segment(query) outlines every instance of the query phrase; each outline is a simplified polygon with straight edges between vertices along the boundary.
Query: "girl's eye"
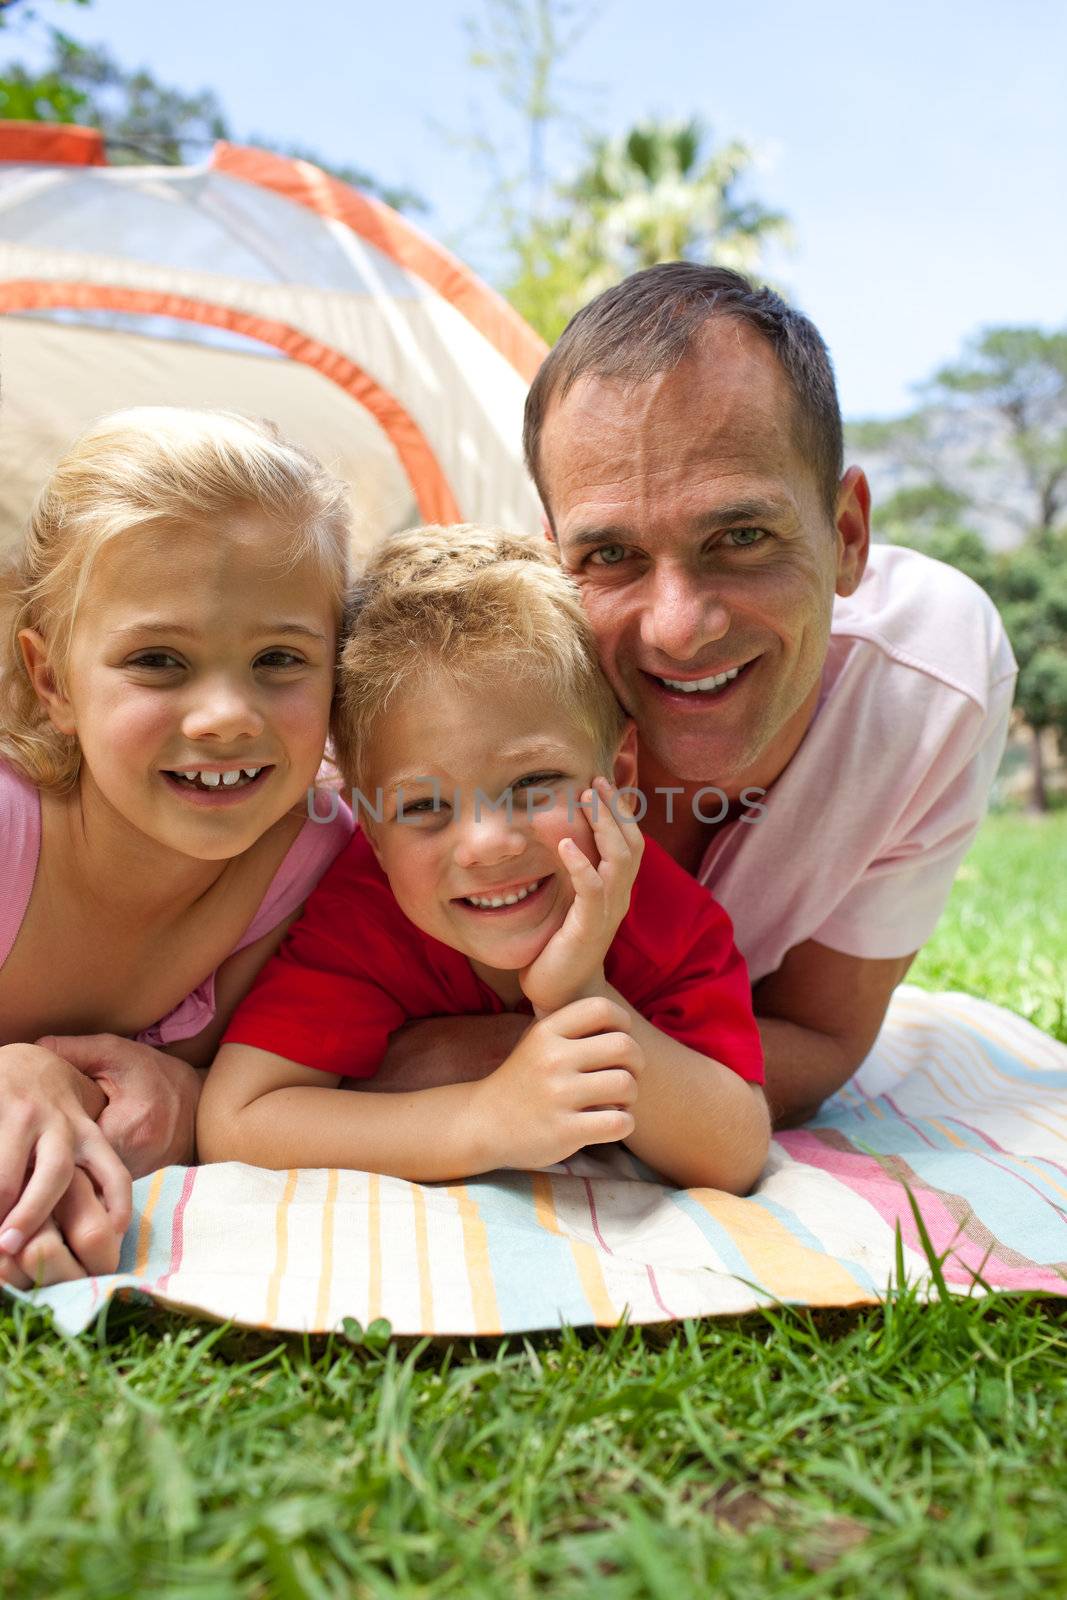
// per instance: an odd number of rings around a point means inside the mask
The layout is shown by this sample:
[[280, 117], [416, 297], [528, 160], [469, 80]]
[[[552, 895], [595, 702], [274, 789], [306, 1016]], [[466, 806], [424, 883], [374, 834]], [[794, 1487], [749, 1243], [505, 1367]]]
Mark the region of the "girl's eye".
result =
[[729, 542], [736, 547], [747, 547], [763, 541], [767, 536], [766, 531], [756, 527], [744, 527], [731, 530], [728, 536]]
[[130, 660], [125, 664], [129, 667], [152, 671], [169, 670], [180, 667], [182, 663], [170, 653], [161, 651], [143, 652]]
[[619, 564], [625, 557], [625, 547], [619, 544], [608, 544], [593, 551], [589, 558], [589, 564], [610, 566]]
[[303, 658], [287, 650], [278, 649], [266, 652], [256, 659], [256, 667], [276, 670], [305, 665]]

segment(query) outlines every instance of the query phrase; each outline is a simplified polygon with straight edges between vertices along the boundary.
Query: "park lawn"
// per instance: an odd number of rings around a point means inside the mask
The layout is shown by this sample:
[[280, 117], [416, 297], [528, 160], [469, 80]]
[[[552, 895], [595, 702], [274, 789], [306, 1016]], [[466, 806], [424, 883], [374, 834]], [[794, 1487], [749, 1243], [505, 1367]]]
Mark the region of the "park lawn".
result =
[[[811, 1315], [791, 1310], [659, 1330], [547, 1335], [504, 1343], [278, 1341], [194, 1325], [135, 1308], [118, 1308], [98, 1333], [70, 1342], [24, 1311], [0, 1310], [0, 1596], [232, 1597], [579, 1597], [687, 1600], [691, 1596], [999, 1597], [1067, 1593], [1067, 1302], [1001, 1297], [917, 1305], [906, 1291], [882, 1310]], [[1067, 813], [1038, 824], [1014, 815], [990, 819], [964, 869], [941, 927], [911, 976], [926, 987], [966, 989], [1007, 1004], [1067, 1040], [1067, 921], [1056, 907], [1067, 881]]]

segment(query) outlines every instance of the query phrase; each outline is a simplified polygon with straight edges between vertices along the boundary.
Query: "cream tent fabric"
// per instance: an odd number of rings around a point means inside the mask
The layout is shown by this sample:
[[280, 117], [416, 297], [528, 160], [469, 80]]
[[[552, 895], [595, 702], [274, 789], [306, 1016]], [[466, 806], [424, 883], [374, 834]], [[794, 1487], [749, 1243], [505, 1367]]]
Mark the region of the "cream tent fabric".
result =
[[501, 298], [405, 218], [304, 163], [221, 143], [204, 166], [108, 168], [103, 144], [93, 130], [0, 122], [0, 552], [16, 538], [37, 487], [74, 433], [99, 414], [129, 404], [174, 403], [222, 406], [273, 418], [285, 433], [311, 448], [350, 484], [358, 543], [365, 547], [385, 532], [421, 520], [479, 520], [516, 528], [537, 527], [540, 511], [520, 459], [521, 414], [526, 388], [545, 351], [540, 340]]

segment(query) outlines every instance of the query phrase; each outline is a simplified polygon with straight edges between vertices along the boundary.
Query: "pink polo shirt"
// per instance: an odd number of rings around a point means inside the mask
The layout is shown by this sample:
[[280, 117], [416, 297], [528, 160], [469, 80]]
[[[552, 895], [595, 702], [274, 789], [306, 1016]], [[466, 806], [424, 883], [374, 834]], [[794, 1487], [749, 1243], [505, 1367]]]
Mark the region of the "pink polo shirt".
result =
[[[17, 939], [31, 896], [41, 848], [41, 797], [34, 783], [6, 761], [0, 760], [0, 963], [2, 967]], [[245, 949], [296, 911], [351, 836], [354, 824], [349, 808], [342, 801], [328, 821], [307, 820], [281, 862], [253, 918], [231, 953]], [[158, 1047], [196, 1036], [215, 1015], [215, 974], [213, 970], [172, 1012], [138, 1036], [144, 1042]], [[324, 801], [319, 811], [324, 818], [333, 809]]]
[[757, 822], [735, 821], [715, 833], [697, 875], [729, 913], [753, 981], [777, 970], [788, 950], [809, 939], [858, 958], [890, 958], [912, 953], [929, 938], [983, 815], [1006, 739], [1017, 668], [999, 616], [985, 593], [959, 572], [909, 549], [881, 545], [872, 548], [867, 571], [855, 594], [835, 602], [831, 638], [817, 711], [798, 751], [765, 796]]

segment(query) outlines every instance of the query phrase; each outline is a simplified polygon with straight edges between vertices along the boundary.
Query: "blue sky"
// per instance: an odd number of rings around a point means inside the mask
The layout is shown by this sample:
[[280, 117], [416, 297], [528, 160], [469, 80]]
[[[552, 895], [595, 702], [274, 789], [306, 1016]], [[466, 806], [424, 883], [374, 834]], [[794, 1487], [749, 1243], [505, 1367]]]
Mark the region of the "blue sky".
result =
[[[891, 415], [909, 407], [912, 385], [955, 354], [967, 333], [993, 323], [1067, 324], [1067, 9], [1057, 0], [880, 0], [767, 0], [755, 8], [698, 0], [606, 0], [566, 69], [576, 103], [593, 126], [612, 133], [645, 115], [702, 116], [720, 137], [741, 136], [763, 151], [752, 192], [792, 216], [796, 250], [771, 262], [775, 275], [820, 325], [835, 358], [846, 416]], [[424, 224], [477, 265], [485, 264], [484, 241], [471, 229], [485, 190], [484, 172], [443, 130], [464, 134], [480, 119], [508, 160], [516, 134], [491, 97], [487, 81], [468, 67], [463, 18], [478, 14], [483, 0], [299, 0], [95, 0], [90, 9], [41, 6], [78, 38], [107, 44], [126, 65], [142, 65], [186, 89], [215, 88], [237, 133], [300, 142], [423, 193], [433, 207]], [[562, 140], [549, 154], [563, 172], [574, 153]]]

